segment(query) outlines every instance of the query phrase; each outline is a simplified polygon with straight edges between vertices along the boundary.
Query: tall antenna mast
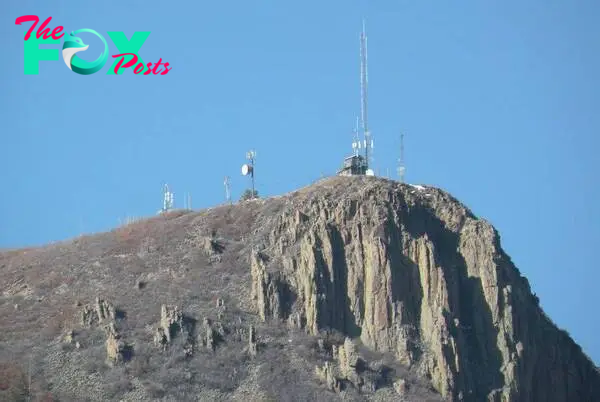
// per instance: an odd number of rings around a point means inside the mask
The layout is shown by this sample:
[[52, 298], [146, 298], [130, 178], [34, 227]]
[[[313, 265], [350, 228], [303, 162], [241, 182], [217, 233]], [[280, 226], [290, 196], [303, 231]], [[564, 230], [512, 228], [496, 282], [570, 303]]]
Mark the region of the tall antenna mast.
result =
[[254, 166], [255, 168], [255, 161], [256, 153], [253, 149], [247, 153], [247, 158], [250, 162], [251, 167], [252, 166], [251, 174], [252, 186], [252, 198], [254, 198], [255, 194], [255, 177], [254, 175], [255, 171]]
[[358, 156], [359, 154], [359, 149], [361, 148], [361, 144], [359, 136], [359, 118], [357, 115], [356, 119], [356, 123], [355, 128], [353, 134], [353, 139], [352, 146], [354, 154], [354, 156]]
[[398, 173], [400, 180], [400, 182], [404, 183], [404, 177], [406, 169], [405, 165], [404, 156], [404, 135], [402, 132], [400, 139], [400, 157], [399, 162]]
[[369, 167], [370, 150], [372, 147], [372, 142], [370, 133], [368, 127], [368, 110], [367, 106], [368, 102], [368, 74], [367, 65], [368, 61], [367, 50], [367, 39], [364, 18], [360, 39], [361, 72], [361, 113], [362, 127], [364, 138], [366, 166], [367, 170]]
[[224, 183], [226, 198], [227, 203], [231, 204], [230, 182], [230, 178], [229, 176], [225, 176]]
[[167, 184], [165, 184], [163, 192], [163, 207], [162, 212], [166, 212], [170, 211], [173, 207], [174, 198], [174, 194], [173, 193], [169, 191], [169, 188]]

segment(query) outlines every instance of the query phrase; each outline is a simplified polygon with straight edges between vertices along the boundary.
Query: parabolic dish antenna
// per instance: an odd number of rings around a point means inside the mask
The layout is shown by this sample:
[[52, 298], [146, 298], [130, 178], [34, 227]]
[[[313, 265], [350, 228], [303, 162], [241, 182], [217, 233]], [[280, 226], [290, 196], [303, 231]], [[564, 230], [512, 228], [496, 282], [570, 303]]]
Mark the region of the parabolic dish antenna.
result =
[[366, 175], [369, 176], [374, 176], [374, 171], [371, 169], [367, 169], [366, 171]]
[[244, 164], [242, 167], [241, 172], [242, 170], [242, 175], [246, 176], [252, 172], [252, 166], [248, 165], [249, 164]]

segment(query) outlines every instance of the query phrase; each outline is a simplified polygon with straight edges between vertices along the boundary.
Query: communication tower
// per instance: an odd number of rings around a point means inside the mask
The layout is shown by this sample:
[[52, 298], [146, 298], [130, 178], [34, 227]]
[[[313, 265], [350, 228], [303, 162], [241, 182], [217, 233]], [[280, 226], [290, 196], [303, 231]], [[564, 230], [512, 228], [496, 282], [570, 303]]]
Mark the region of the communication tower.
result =
[[399, 178], [402, 183], [404, 182], [404, 178], [406, 169], [405, 165], [404, 156], [404, 135], [402, 132], [400, 139], [400, 155], [398, 171]]
[[352, 143], [353, 153], [356, 158], [357, 156], [358, 158], [361, 147], [361, 142], [359, 136], [359, 118], [357, 115], [356, 119], [356, 123], [355, 128], [353, 134], [354, 134]]
[[[224, 184], [225, 190], [226, 200], [228, 204], [231, 204], [230, 182], [230, 178], [229, 176], [225, 176], [224, 180]], [[242, 169], [242, 174], [243, 172], [243, 167]]]
[[163, 207], [161, 211], [163, 213], [171, 211], [173, 209], [174, 201], [174, 193], [169, 190], [168, 184], [164, 184], [163, 195]]
[[[361, 103], [360, 121], [357, 117], [356, 126], [353, 135], [353, 140], [352, 144], [353, 152], [352, 156], [345, 158], [342, 168], [338, 171], [338, 175], [346, 176], [359, 175], [375, 176], [374, 170], [370, 167], [373, 152], [374, 144], [368, 125], [368, 72], [367, 39], [364, 19], [363, 22], [362, 31], [360, 35], [360, 85], [361, 93], [360, 97]], [[364, 149], [364, 156], [360, 154], [362, 149]], [[363, 138], [361, 142], [360, 135], [361, 131]]]
[[246, 176], [249, 175], [251, 176], [252, 188], [252, 198], [255, 198], [255, 179], [254, 175], [255, 169], [255, 165], [256, 151], [252, 150], [246, 153], [246, 157], [249, 163], [242, 165], [242, 175]]
[[363, 22], [362, 31], [360, 37], [360, 51], [361, 67], [360, 71], [361, 75], [361, 118], [364, 141], [366, 172], [367, 175], [373, 175], [373, 171], [370, 168], [370, 164], [372, 155], [373, 141], [368, 125], [368, 64], [367, 43], [367, 39], [364, 19]]
[[355, 128], [353, 132], [353, 141], [352, 143], [353, 155], [345, 158], [343, 164], [342, 168], [337, 172], [338, 175], [343, 176], [365, 175], [366, 171], [366, 165], [364, 156], [360, 155], [360, 151], [362, 147], [361, 142], [359, 138], [359, 119], [357, 116]]
[[184, 209], [189, 210], [193, 209], [192, 208], [191, 199], [191, 195], [190, 193], [186, 193], [185, 195], [184, 202]]

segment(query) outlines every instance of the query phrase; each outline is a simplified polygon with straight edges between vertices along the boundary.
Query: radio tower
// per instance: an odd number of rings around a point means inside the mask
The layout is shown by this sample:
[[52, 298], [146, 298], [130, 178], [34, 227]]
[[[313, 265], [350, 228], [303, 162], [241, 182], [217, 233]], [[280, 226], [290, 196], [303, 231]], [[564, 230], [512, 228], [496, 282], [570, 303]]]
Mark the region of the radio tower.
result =
[[369, 169], [371, 154], [373, 143], [368, 127], [368, 111], [367, 107], [368, 101], [368, 75], [367, 64], [368, 60], [367, 53], [367, 40], [365, 26], [365, 21], [363, 21], [362, 31], [360, 37], [361, 74], [361, 112], [362, 128], [364, 137], [365, 155], [365, 159], [366, 169]]
[[231, 204], [230, 184], [230, 178], [229, 176], [225, 176], [224, 183], [226, 198], [228, 204]]
[[398, 173], [400, 180], [401, 183], [404, 183], [404, 177], [406, 169], [405, 167], [404, 156], [404, 134], [401, 134], [400, 141], [400, 157], [399, 162]]
[[249, 160], [251, 168], [252, 189], [252, 198], [255, 198], [256, 191], [255, 190], [255, 178], [254, 174], [255, 170], [254, 168], [255, 164], [256, 153], [254, 150], [250, 150], [252, 151], [247, 152], [247, 159]]
[[251, 199], [256, 198], [255, 183], [254, 173], [255, 169], [255, 165], [256, 151], [252, 150], [247, 152], [246, 156], [249, 163], [242, 166], [242, 175], [246, 176], [249, 175], [251, 176], [252, 184], [252, 190]]
[[353, 152], [354, 156], [359, 156], [359, 151], [361, 147], [361, 144], [359, 136], [359, 118], [357, 115], [356, 120], [356, 125], [353, 134], [353, 140], [352, 144]]
[[174, 205], [174, 195], [169, 189], [168, 185], [166, 183], [163, 190], [163, 205], [162, 212], [168, 212], [172, 210]]

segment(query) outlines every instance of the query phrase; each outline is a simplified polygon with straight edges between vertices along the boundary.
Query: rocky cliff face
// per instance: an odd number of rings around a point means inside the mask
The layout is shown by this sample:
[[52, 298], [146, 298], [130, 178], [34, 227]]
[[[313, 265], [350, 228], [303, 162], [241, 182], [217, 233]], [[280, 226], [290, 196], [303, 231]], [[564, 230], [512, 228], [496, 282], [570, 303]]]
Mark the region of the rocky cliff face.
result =
[[565, 332], [560, 330], [545, 316], [528, 284], [501, 249], [499, 235], [489, 223], [478, 218], [451, 196], [441, 190], [368, 179], [336, 178], [320, 183], [320, 191], [299, 191], [271, 225], [263, 229], [263, 237], [252, 253], [252, 295], [261, 319], [284, 319], [314, 335], [324, 328], [335, 328], [376, 350], [394, 353], [398, 360], [426, 375], [442, 395], [452, 400], [483, 401], [600, 401], [600, 379], [594, 366]]
[[126, 225], [109, 232], [39, 248], [0, 253], [0, 401], [56, 397], [60, 400], [97, 401], [199, 400], [422, 401], [600, 401], [600, 373], [571, 338], [546, 318], [529, 286], [501, 248], [497, 231], [446, 193], [435, 188], [412, 186], [373, 177], [333, 177], [284, 196], [193, 212], [179, 211]]

